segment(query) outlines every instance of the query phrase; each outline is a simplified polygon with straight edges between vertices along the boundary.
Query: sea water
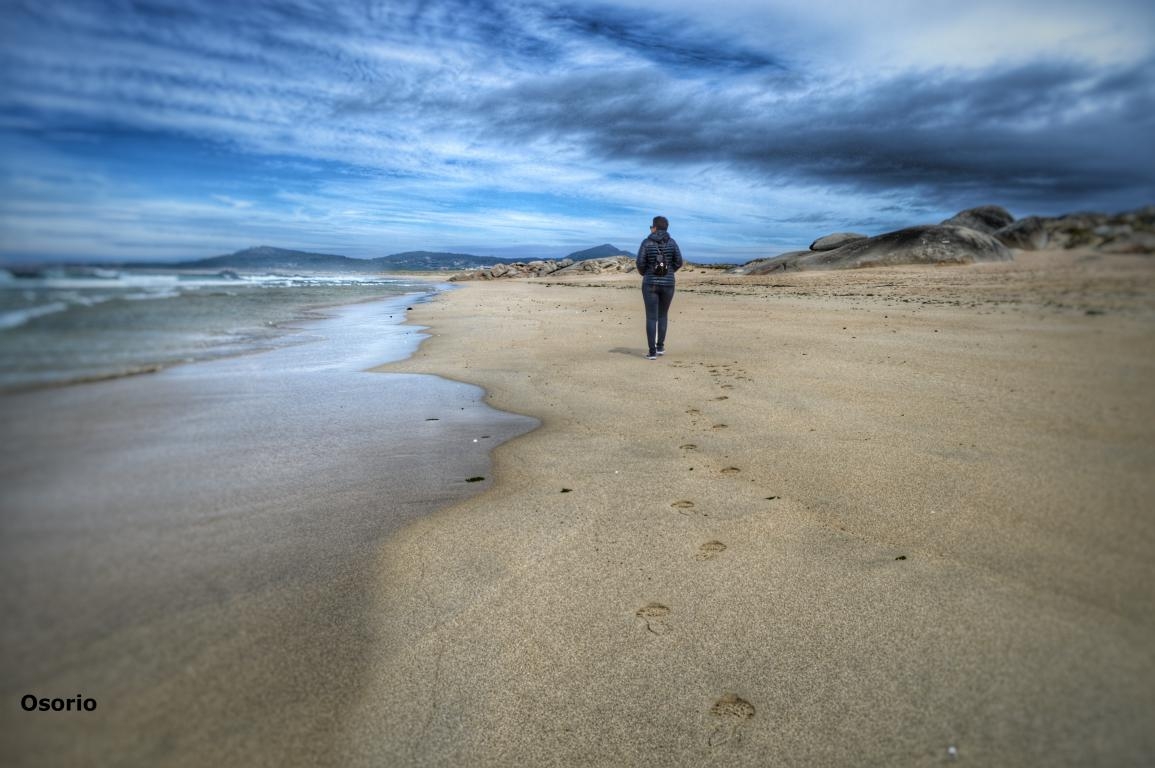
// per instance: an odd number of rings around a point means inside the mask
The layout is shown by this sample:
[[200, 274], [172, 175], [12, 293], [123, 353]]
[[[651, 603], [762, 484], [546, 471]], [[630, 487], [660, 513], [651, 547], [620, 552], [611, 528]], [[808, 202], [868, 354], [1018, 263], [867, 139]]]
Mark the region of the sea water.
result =
[[319, 316], [323, 307], [415, 293], [432, 293], [431, 284], [394, 277], [351, 274], [246, 274], [135, 270], [57, 269], [26, 275], [0, 269], [0, 391], [121, 376], [184, 362], [198, 361], [269, 349], [289, 342], [293, 322]]

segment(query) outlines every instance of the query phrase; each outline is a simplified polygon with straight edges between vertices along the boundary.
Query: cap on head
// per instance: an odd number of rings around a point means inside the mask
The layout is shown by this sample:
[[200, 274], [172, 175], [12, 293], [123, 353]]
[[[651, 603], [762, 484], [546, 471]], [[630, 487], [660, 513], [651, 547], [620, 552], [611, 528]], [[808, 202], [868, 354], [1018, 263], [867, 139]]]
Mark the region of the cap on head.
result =
[[669, 223], [667, 218], [659, 215], [654, 217], [652, 226], [657, 229], [663, 231], [668, 230]]

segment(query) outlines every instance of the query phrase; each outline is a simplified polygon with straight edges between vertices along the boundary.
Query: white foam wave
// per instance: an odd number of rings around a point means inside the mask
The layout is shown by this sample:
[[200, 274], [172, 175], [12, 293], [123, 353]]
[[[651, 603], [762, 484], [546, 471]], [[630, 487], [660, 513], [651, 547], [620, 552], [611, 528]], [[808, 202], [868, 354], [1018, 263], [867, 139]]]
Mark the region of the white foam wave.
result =
[[52, 303], [23, 309], [0, 312], [0, 330], [12, 329], [23, 325], [35, 318], [68, 310], [69, 305], [63, 302], [54, 302]]
[[129, 300], [152, 300], [174, 298], [181, 296], [182, 292], [174, 288], [167, 290], [155, 290], [137, 293], [126, 293], [122, 298]]
[[109, 270], [95, 270], [89, 274], [76, 274], [60, 269], [47, 270], [34, 277], [15, 277], [9, 270], [0, 269], [0, 284], [11, 287], [70, 290], [99, 288], [104, 290], [173, 288], [192, 289], [225, 285], [296, 286], [387, 285], [405, 284], [404, 280], [395, 277], [349, 274], [219, 274], [120, 272]]

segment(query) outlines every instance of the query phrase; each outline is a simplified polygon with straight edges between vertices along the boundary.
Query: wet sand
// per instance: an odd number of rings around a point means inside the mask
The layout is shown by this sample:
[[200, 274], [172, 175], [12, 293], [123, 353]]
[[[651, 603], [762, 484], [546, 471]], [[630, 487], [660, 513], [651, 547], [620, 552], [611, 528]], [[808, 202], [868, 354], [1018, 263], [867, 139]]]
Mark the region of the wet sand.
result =
[[[496, 412], [480, 402], [480, 389], [427, 376], [383, 376], [364, 369], [412, 350], [421, 337], [414, 328], [397, 325], [410, 298], [334, 309], [335, 318], [307, 325], [300, 345], [261, 354], [176, 368], [154, 375], [0, 397], [0, 485], [3, 489], [3, 539], [0, 566], [5, 707], [1, 719], [3, 765], [337, 765], [345, 712], [358, 698], [374, 633], [367, 614], [381, 540], [409, 520], [467, 497], [489, 482], [468, 483], [466, 478], [489, 475], [489, 448], [534, 426], [531, 419]], [[90, 697], [98, 709], [86, 713], [24, 712], [19, 701], [28, 692], [41, 697]]]
[[739, 278], [693, 272], [680, 274], [665, 358], [645, 361], [637, 276], [476, 282], [413, 313], [434, 334], [413, 357], [387, 370], [431, 373], [484, 386], [492, 406], [537, 417], [543, 427], [495, 451], [496, 484], [485, 493], [407, 525], [383, 543], [371, 596], [373, 645], [360, 701], [346, 713], [343, 762], [362, 765], [937, 765], [953, 759], [978, 765], [1143, 765], [1155, 755], [1155, 388], [1155, 260], [1075, 253], [1019, 254], [1014, 264], [868, 270]]

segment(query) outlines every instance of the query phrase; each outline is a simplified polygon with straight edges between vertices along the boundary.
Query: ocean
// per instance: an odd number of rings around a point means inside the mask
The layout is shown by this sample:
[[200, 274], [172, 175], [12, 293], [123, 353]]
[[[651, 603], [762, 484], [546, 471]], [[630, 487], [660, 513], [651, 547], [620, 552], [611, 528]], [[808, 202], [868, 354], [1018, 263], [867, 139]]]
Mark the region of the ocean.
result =
[[382, 276], [309, 274], [295, 275], [219, 273], [61, 268], [27, 275], [0, 269], [0, 392], [114, 377], [155, 370], [179, 363], [200, 361], [274, 348], [289, 341], [293, 323], [320, 316], [323, 307], [416, 293], [428, 295], [437, 290], [429, 283]]

